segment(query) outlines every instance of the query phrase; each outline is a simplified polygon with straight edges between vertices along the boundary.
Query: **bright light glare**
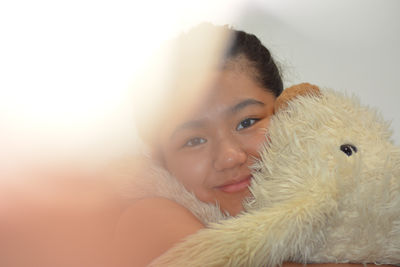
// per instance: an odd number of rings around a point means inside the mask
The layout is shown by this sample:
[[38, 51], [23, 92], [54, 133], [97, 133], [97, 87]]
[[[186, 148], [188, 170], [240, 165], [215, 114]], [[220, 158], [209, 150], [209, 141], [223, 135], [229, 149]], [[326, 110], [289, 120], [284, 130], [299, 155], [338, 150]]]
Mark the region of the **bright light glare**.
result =
[[125, 144], [135, 140], [132, 118], [132, 108], [129, 99], [135, 77], [145, 63], [164, 41], [172, 37], [181, 31], [202, 21], [224, 23], [236, 15], [237, 9], [242, 1], [188, 1], [46, 1], [16, 1], [0, 2], [0, 34], [2, 38], [0, 45], [0, 109], [1, 115], [0, 142], [2, 147], [8, 147], [9, 151], [3, 150], [0, 160], [24, 151], [31, 155], [53, 148], [68, 150], [83, 149], [87, 152], [92, 149], [102, 147], [107, 151], [112, 147], [130, 147]]

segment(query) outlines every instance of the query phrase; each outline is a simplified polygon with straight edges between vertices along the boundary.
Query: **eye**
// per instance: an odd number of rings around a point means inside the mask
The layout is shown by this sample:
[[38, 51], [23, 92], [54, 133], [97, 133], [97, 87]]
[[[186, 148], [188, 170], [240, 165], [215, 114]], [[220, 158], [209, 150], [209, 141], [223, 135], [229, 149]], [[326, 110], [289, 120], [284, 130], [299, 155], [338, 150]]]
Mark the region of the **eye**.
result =
[[202, 144], [206, 143], [208, 141], [205, 138], [197, 137], [193, 138], [192, 138], [187, 141], [184, 145], [184, 147], [192, 147]]
[[253, 118], [247, 118], [243, 120], [237, 125], [236, 130], [241, 130], [249, 127], [256, 123], [256, 122], [260, 120], [259, 119]]
[[347, 156], [351, 156], [352, 154], [357, 152], [357, 147], [353, 146], [355, 145], [348, 144], [344, 144], [340, 146], [340, 150], [344, 152]]

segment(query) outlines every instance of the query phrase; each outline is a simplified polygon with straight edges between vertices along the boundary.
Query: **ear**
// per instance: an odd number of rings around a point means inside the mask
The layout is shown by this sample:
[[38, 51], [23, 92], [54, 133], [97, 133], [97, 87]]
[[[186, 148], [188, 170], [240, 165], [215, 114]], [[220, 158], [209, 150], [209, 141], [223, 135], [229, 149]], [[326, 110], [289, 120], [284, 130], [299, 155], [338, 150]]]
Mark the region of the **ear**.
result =
[[316, 96], [321, 95], [321, 93], [319, 87], [308, 83], [300, 83], [302, 84], [295, 85], [288, 88], [284, 90], [280, 96], [276, 100], [274, 108], [276, 113], [279, 109], [286, 108], [288, 104], [287, 103], [292, 100], [296, 98], [298, 97], [296, 96], [308, 96], [306, 95]]

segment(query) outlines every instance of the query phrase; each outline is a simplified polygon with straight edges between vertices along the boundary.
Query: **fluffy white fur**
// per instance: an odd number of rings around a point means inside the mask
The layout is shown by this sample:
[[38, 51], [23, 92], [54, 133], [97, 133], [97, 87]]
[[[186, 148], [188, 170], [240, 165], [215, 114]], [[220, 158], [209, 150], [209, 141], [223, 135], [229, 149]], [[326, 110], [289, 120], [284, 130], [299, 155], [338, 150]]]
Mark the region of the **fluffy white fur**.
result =
[[[255, 197], [245, 202], [246, 211], [239, 216], [215, 223], [210, 223], [208, 227], [189, 237], [153, 262], [151, 266], [276, 266], [285, 261], [293, 261], [305, 263], [318, 262], [348, 262], [400, 264], [400, 150], [390, 140], [391, 134], [388, 125], [374, 110], [360, 105], [358, 99], [325, 89], [320, 96], [303, 96], [291, 101], [286, 109], [278, 111], [271, 122], [268, 133], [270, 142], [266, 143], [261, 153], [263, 159], [254, 166], [251, 190]], [[190, 209], [205, 222], [212, 222], [225, 218], [213, 205], [195, 204], [186, 204], [190, 202], [198, 202], [192, 194], [180, 192], [185, 189], [170, 177], [172, 194], [160, 192], [160, 194], [181, 203]], [[349, 157], [340, 148], [342, 144], [350, 144], [358, 148]], [[166, 185], [156, 179], [158, 186], [152, 185], [163, 189]], [[212, 210], [212, 215], [207, 217], [208, 208]]]

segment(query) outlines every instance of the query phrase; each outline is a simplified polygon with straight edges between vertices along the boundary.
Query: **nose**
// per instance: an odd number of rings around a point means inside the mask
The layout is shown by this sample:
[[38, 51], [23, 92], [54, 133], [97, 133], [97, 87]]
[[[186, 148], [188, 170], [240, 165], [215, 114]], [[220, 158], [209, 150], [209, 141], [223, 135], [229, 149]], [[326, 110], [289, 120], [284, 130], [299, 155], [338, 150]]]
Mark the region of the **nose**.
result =
[[218, 142], [215, 156], [214, 161], [214, 166], [215, 170], [220, 171], [233, 168], [239, 166], [243, 164], [247, 161], [247, 155], [245, 151], [242, 147], [239, 142], [238, 142], [233, 138], [224, 138]]

